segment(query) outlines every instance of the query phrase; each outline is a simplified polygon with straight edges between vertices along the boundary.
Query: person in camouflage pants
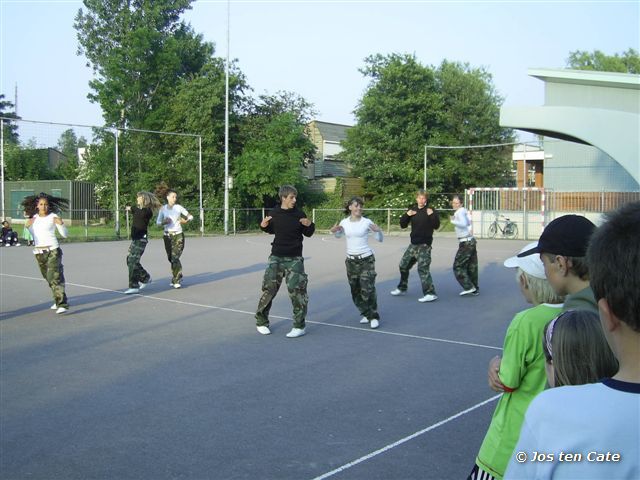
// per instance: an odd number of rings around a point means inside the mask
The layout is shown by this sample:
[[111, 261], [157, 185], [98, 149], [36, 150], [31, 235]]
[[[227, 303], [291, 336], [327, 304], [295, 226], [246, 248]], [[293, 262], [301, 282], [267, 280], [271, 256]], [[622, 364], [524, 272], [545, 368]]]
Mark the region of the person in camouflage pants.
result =
[[305, 322], [308, 300], [307, 289], [308, 279], [304, 269], [304, 260], [302, 255], [303, 241], [303, 235], [310, 238], [315, 230], [315, 226], [302, 211], [296, 208], [297, 191], [294, 186], [284, 185], [279, 190], [278, 194], [281, 202], [264, 217], [260, 224], [261, 230], [275, 236], [262, 283], [262, 292], [255, 315], [257, 331], [263, 335], [271, 334], [268, 317], [273, 299], [277, 293], [284, 277], [293, 307], [293, 329], [285, 335], [290, 339], [306, 335]]
[[62, 250], [59, 248], [43, 251], [35, 255], [40, 271], [43, 277], [47, 282], [52, 292], [55, 304], [59, 308], [64, 308], [68, 310], [69, 306], [65, 290], [65, 283], [64, 270], [62, 262]]
[[431, 245], [423, 244], [420, 245], [410, 244], [404, 253], [399, 264], [400, 276], [400, 280], [397, 288], [402, 291], [406, 291], [408, 287], [409, 272], [417, 262], [417, 269], [421, 284], [423, 295], [435, 294], [435, 289], [430, 271], [431, 257], [431, 253], [432, 249]]
[[426, 191], [420, 189], [416, 194], [416, 203], [410, 207], [400, 218], [400, 226], [404, 229], [411, 225], [410, 244], [404, 253], [399, 264], [400, 280], [396, 289], [390, 292], [393, 296], [405, 295], [408, 288], [409, 270], [417, 263], [423, 296], [417, 300], [421, 302], [431, 302], [438, 299], [430, 271], [432, 245], [434, 232], [440, 228], [440, 222], [438, 213], [427, 205], [428, 195]]
[[259, 300], [256, 314], [257, 326], [269, 326], [268, 316], [272, 305], [273, 299], [276, 295], [284, 278], [293, 307], [293, 328], [304, 329], [308, 303], [307, 284], [308, 280], [304, 268], [304, 257], [282, 257], [269, 255], [268, 264], [264, 274], [262, 285], [262, 294]]
[[168, 260], [171, 265], [172, 277], [171, 286], [175, 288], [181, 288], [183, 276], [180, 258], [183, 252], [185, 243], [185, 237], [182, 228], [183, 225], [193, 220], [193, 216], [181, 205], [177, 203], [177, 194], [175, 190], [169, 189], [166, 193], [167, 203], [160, 210], [155, 224], [164, 228], [164, 245]]
[[375, 284], [375, 280], [377, 275], [375, 269], [375, 258], [373, 254], [362, 259], [357, 259], [347, 258], [345, 262], [348, 281], [350, 288], [352, 299], [362, 316], [370, 321], [375, 320], [379, 321], [380, 317], [377, 308], [377, 296]]
[[453, 266], [453, 271], [456, 279], [464, 289], [464, 291], [476, 289], [471, 293], [476, 294], [478, 290], [478, 267], [477, 242], [475, 238], [464, 242], [460, 242], [458, 250], [456, 254]]
[[68, 208], [68, 200], [54, 197], [43, 192], [37, 195], [25, 197], [22, 203], [27, 218], [25, 225], [34, 240], [34, 253], [38, 266], [43, 277], [47, 282], [52, 292], [55, 302], [50, 308], [60, 314], [67, 312], [69, 308], [69, 304], [65, 291], [65, 285], [64, 270], [62, 262], [62, 251], [59, 246], [59, 242], [56, 236], [56, 230], [62, 237], [67, 238], [67, 229], [62, 219], [58, 215], [64, 208]]
[[141, 258], [149, 241], [145, 238], [142, 239], [132, 240], [129, 248], [128, 255], [126, 260], [129, 272], [129, 288], [138, 289], [140, 284], [146, 284], [150, 283], [151, 278], [149, 273], [145, 270], [141, 264]]
[[168, 260], [171, 264], [172, 280], [172, 285], [180, 285], [183, 277], [182, 266], [180, 259], [184, 249], [185, 241], [184, 233], [170, 234], [165, 233], [164, 238], [164, 245]]
[[368, 243], [368, 236], [372, 233], [379, 242], [383, 242], [383, 234], [381, 229], [372, 221], [362, 215], [364, 204], [362, 197], [354, 196], [346, 204], [345, 213], [349, 215], [329, 230], [338, 238], [345, 236], [347, 247], [347, 253], [345, 262], [348, 282], [350, 287], [352, 299], [362, 317], [359, 322], [363, 324], [369, 324], [370, 328], [378, 328], [380, 318], [377, 308], [377, 296], [375, 284], [376, 277], [374, 252]]
[[463, 207], [462, 202], [459, 196], [456, 195], [452, 197], [451, 204], [454, 210], [454, 215], [450, 217], [451, 223], [454, 225], [456, 234], [459, 244], [453, 265], [453, 271], [456, 279], [464, 290], [458, 295], [463, 296], [471, 295], [476, 296], [479, 294], [478, 271], [477, 241], [472, 234], [472, 226], [470, 216], [466, 209]]
[[153, 214], [161, 205], [154, 193], [143, 191], [139, 191], [136, 196], [136, 203], [133, 207], [127, 206], [127, 211], [131, 211], [133, 215], [133, 219], [131, 229], [131, 242], [126, 261], [128, 267], [129, 287], [124, 293], [127, 294], [133, 294], [137, 293], [151, 283], [151, 275], [141, 266], [141, 258], [148, 244], [148, 226]]

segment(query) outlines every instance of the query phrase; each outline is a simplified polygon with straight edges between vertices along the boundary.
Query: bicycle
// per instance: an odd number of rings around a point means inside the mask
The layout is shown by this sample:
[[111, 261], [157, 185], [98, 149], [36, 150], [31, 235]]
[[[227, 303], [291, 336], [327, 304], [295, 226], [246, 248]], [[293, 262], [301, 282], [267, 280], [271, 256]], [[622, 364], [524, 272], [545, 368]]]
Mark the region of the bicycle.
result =
[[[518, 235], [518, 229], [517, 224], [509, 219], [509, 218], [495, 212], [495, 219], [490, 225], [488, 229], [488, 238], [495, 238], [499, 230], [503, 238], [515, 239]], [[498, 218], [502, 218], [505, 219], [501, 222]], [[504, 223], [504, 226], [501, 226], [501, 223]]]

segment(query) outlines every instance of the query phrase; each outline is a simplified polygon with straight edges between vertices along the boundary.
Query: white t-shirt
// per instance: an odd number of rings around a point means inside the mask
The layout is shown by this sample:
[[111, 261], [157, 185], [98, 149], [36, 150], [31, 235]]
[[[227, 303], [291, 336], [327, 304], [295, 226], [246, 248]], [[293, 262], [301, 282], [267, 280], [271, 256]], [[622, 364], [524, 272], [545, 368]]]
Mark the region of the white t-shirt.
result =
[[[504, 476], [504, 479], [640, 479], [640, 385], [608, 379], [600, 383], [575, 386], [564, 386], [547, 390], [539, 394], [532, 402], [527, 411], [518, 442]], [[568, 454], [580, 454], [581, 458], [568, 456]], [[519, 464], [524, 458], [523, 451], [527, 459]], [[617, 462], [613, 455], [619, 455]]]
[[33, 222], [29, 230], [34, 238], [34, 247], [46, 248], [44, 247], [57, 248], [59, 247], [59, 243], [55, 233], [56, 228], [63, 238], [67, 237], [66, 225], [59, 225], [54, 222], [54, 219], [59, 217], [56, 213], [51, 213], [43, 217], [37, 214], [33, 218]]
[[[347, 255], [370, 255], [374, 253], [368, 243], [368, 236], [370, 232], [370, 227], [374, 222], [362, 216], [359, 221], [351, 221], [351, 217], [347, 217], [338, 224], [342, 227], [343, 231], [338, 231], [335, 235], [337, 239], [345, 235], [347, 244]], [[375, 238], [380, 242], [384, 241], [382, 231], [374, 232]]]
[[455, 228], [456, 236], [458, 238], [464, 238], [472, 236], [471, 221], [468, 212], [464, 207], [460, 207], [455, 211], [452, 222]]
[[175, 204], [172, 208], [167, 205], [161, 206], [156, 222], [158, 226], [163, 226], [164, 219], [171, 219], [170, 223], [164, 224], [164, 231], [168, 233], [182, 233], [182, 227], [180, 221], [181, 216], [185, 216], [188, 220], [192, 220], [193, 218], [185, 208], [178, 204]]

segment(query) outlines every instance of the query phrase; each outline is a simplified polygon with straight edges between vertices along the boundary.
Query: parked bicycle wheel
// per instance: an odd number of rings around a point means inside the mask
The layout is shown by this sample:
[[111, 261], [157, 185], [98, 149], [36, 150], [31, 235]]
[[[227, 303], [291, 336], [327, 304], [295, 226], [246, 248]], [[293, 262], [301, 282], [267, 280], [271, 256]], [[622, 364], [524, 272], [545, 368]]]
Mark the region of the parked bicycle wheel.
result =
[[497, 234], [498, 227], [496, 222], [494, 222], [489, 226], [488, 231], [488, 237], [491, 238], [495, 238]]
[[518, 234], [518, 229], [517, 224], [513, 223], [509, 223], [505, 228], [505, 232], [504, 233], [506, 237], [510, 239], [514, 239], [517, 238]]

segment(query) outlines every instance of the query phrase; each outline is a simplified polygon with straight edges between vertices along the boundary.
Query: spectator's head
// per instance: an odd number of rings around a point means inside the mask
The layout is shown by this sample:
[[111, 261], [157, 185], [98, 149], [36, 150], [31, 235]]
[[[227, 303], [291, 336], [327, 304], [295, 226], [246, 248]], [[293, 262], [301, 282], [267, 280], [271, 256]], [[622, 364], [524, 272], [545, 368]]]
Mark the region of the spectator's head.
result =
[[576, 292], [570, 292], [572, 279], [578, 279], [584, 282], [589, 282], [589, 272], [585, 256], [590, 238], [595, 229], [595, 225], [583, 216], [575, 215], [565, 215], [555, 219], [547, 225], [539, 239], [536, 246], [519, 254], [520, 257], [538, 254], [541, 258], [544, 265], [547, 279], [559, 295], [563, 295]]
[[[592, 238], [587, 255], [594, 295], [597, 300], [604, 329], [608, 339], [611, 340], [611, 332], [624, 326], [621, 330], [640, 335], [640, 202], [633, 202], [605, 215], [605, 222], [597, 229]], [[615, 344], [611, 344], [617, 356], [619, 353]]]
[[543, 349], [546, 360], [546, 369], [549, 386], [554, 387], [568, 385], [579, 385], [597, 382], [602, 379], [615, 375], [618, 370], [618, 363], [608, 344], [601, 327], [598, 315], [594, 312], [583, 310], [569, 310], [561, 314], [545, 326], [543, 338]]
[[[535, 255], [531, 255], [523, 257], [518, 255], [509, 258], [504, 261], [504, 266], [510, 268], [516, 268], [516, 278], [522, 294], [528, 302], [537, 305], [544, 303], [555, 304], [562, 303], [562, 297], [556, 294], [554, 290], [547, 280], [545, 274], [544, 266], [539, 256]], [[523, 247], [520, 252], [523, 252], [535, 247], [537, 243], [533, 242]]]

